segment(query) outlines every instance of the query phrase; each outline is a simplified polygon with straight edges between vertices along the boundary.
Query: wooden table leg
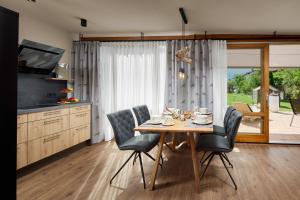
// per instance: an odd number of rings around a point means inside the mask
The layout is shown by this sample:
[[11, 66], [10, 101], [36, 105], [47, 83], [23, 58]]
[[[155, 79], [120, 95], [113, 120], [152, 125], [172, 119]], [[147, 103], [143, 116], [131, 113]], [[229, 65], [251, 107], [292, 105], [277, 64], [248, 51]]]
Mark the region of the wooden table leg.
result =
[[195, 182], [196, 190], [198, 193], [200, 185], [199, 165], [198, 160], [196, 155], [197, 151], [196, 153], [195, 141], [193, 133], [187, 133], [190, 139], [191, 152], [192, 156], [193, 166], [194, 170]]
[[176, 144], [177, 146], [175, 134], [173, 132], [172, 135], [172, 148], [174, 152], [176, 149]]
[[154, 190], [156, 177], [157, 175], [158, 167], [160, 162], [160, 158], [162, 151], [165, 138], [165, 133], [161, 133], [160, 135], [159, 148], [157, 152], [157, 154], [155, 160], [154, 167], [153, 165], [152, 172], [150, 186], [150, 190]]

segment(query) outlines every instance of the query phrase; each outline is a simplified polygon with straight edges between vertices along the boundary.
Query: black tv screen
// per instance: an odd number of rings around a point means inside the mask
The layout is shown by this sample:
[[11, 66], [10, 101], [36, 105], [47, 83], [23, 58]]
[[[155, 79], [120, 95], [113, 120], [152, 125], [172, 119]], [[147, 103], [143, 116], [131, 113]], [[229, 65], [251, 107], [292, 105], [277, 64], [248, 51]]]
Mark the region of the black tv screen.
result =
[[24, 39], [20, 45], [19, 48], [19, 69], [24, 72], [40, 73], [45, 74], [49, 74], [54, 68], [58, 63], [62, 56], [64, 52], [64, 49], [59, 48], [32, 41], [26, 40]]

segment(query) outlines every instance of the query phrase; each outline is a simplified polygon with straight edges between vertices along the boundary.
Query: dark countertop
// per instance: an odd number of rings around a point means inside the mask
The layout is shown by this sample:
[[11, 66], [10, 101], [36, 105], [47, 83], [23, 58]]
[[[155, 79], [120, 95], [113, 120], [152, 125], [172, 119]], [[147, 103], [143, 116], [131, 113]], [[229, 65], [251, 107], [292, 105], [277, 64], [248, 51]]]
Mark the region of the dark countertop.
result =
[[29, 109], [17, 109], [17, 113], [18, 115], [23, 114], [39, 112], [54, 110], [59, 109], [68, 108], [73, 107], [86, 105], [90, 105], [92, 103], [86, 102], [77, 102], [79, 103], [65, 104], [58, 104], [54, 106], [48, 106], [35, 108]]

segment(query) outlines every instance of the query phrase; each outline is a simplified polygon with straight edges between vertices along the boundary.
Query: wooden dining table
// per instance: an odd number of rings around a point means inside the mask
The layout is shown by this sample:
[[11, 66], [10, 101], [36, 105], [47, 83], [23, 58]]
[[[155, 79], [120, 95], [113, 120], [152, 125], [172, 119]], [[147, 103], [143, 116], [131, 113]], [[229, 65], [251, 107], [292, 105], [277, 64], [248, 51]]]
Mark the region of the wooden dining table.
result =
[[174, 120], [175, 124], [171, 126], [165, 126], [161, 124], [159, 125], [155, 125], [144, 123], [134, 129], [135, 131], [144, 132], [160, 133], [159, 148], [156, 155], [154, 166], [153, 164], [150, 186], [150, 190], [154, 190], [155, 186], [155, 182], [159, 165], [166, 134], [168, 133], [181, 134], [187, 134], [189, 140], [193, 165], [195, 180], [196, 191], [199, 191], [200, 184], [199, 167], [198, 159], [197, 158], [196, 153], [195, 139], [194, 134], [201, 133], [212, 133], [213, 129], [213, 125], [212, 124], [204, 125], [199, 125], [192, 123], [192, 120], [190, 119], [183, 121], [176, 119]]

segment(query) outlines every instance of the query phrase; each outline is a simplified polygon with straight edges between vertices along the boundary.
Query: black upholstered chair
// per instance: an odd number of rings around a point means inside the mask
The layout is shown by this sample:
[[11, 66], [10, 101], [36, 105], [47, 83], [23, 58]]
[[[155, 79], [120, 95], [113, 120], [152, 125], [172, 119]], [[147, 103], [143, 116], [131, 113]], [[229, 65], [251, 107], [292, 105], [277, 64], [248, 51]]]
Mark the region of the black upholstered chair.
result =
[[[213, 133], [211, 134], [219, 135], [225, 137], [226, 137], [226, 132], [228, 132], [224, 129], [226, 129], [226, 125], [230, 117], [231, 113], [235, 110], [236, 110], [233, 106], [229, 106], [226, 111], [223, 122], [223, 128], [222, 126], [214, 125], [213, 126]], [[226, 157], [226, 162], [227, 160], [229, 164], [232, 168], [233, 167], [231, 163], [230, 163], [228, 158], [226, 154], [225, 153], [222, 155]], [[205, 151], [200, 161], [202, 164], [202, 165], [206, 162], [202, 162], [203, 159], [207, 152]], [[207, 133], [210, 134], [212, 133]]]
[[141, 153], [143, 153], [153, 160], [156, 160], [152, 156], [147, 153], [149, 151], [158, 144], [159, 140], [159, 135], [147, 134], [139, 135], [135, 137], [134, 132], [135, 125], [134, 118], [130, 110], [123, 110], [118, 112], [109, 114], [107, 116], [112, 126], [117, 146], [121, 150], [132, 150], [133, 152], [121, 167], [112, 178], [110, 181], [110, 185], [113, 180], [134, 155], [137, 155], [139, 158], [142, 175], [143, 178], [144, 188], [146, 187], [142, 161]]
[[[150, 113], [148, 108], [147, 105], [139, 105], [141, 106], [137, 106], [132, 108], [136, 117], [138, 124], [139, 125], [140, 125], [144, 123], [149, 120], [150, 120]], [[171, 150], [172, 150], [170, 146], [165, 142], [163, 143]], [[150, 133], [153, 134], [158, 134], [160, 137], [159, 133]], [[163, 163], [163, 159], [161, 156], [162, 161]], [[144, 132], [143, 134], [145, 134]]]
[[213, 126], [213, 134], [221, 135], [222, 136], [226, 136], [226, 130], [225, 130], [227, 122], [232, 112], [232, 111], [236, 110], [233, 106], [229, 106], [226, 111], [223, 122], [223, 128], [222, 126], [214, 125]]
[[204, 163], [207, 159], [208, 160], [208, 164], [206, 166], [204, 170], [201, 174], [200, 179], [203, 177], [208, 167], [215, 155], [219, 156], [231, 179], [235, 187], [236, 190], [237, 188], [236, 184], [227, 167], [224, 161], [224, 159], [228, 161], [231, 164], [228, 158], [224, 156], [226, 152], [227, 153], [231, 152], [234, 147], [236, 135], [240, 124], [242, 119], [242, 115], [239, 111], [235, 110], [233, 110], [225, 126], [226, 133], [227, 137], [221, 136], [222, 135], [211, 134], [207, 134], [199, 136], [197, 143], [197, 151], [210, 151], [211, 153], [205, 158]]

